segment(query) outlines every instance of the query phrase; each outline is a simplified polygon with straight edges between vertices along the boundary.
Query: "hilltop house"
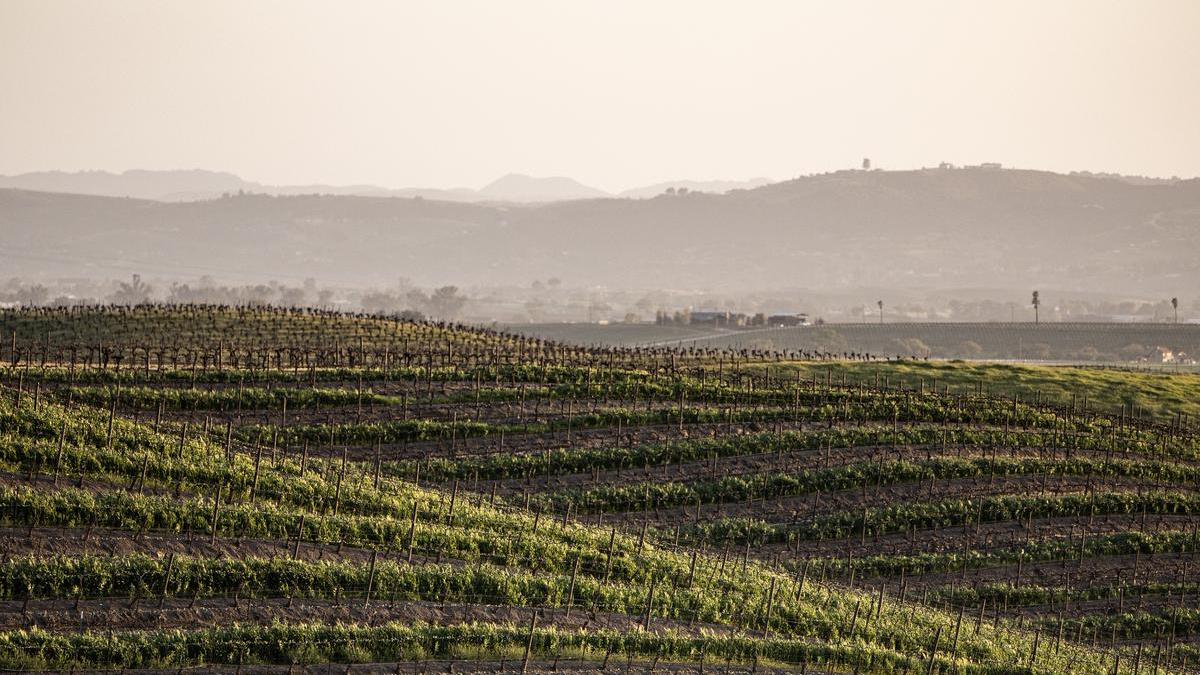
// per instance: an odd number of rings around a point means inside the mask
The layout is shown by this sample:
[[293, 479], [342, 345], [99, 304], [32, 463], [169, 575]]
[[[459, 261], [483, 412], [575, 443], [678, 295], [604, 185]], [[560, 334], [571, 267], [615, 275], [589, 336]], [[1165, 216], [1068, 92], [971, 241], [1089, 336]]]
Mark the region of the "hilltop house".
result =
[[1196, 364], [1196, 360], [1184, 352], [1180, 351], [1175, 351], [1166, 347], [1159, 346], [1154, 349], [1149, 358], [1144, 360], [1151, 363], [1190, 365]]
[[808, 318], [806, 314], [772, 314], [766, 318], [766, 325], [774, 327], [792, 327], [808, 325]]

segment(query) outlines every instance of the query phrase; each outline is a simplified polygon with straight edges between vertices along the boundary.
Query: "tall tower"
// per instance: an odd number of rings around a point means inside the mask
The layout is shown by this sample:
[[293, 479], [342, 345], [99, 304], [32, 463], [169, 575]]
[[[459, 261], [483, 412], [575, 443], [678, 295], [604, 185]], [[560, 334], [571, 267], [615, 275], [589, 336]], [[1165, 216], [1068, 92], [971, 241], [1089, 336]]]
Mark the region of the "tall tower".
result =
[[864, 158], [862, 161], [862, 170], [871, 170], [871, 160], [868, 158]]

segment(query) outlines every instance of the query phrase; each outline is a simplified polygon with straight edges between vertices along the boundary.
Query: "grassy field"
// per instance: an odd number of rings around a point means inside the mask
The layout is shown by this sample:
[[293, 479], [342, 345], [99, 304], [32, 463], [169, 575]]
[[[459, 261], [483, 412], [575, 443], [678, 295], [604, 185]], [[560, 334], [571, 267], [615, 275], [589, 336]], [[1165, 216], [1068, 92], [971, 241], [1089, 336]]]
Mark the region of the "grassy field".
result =
[[505, 330], [580, 345], [593, 344], [630, 347], [664, 343], [687, 342], [698, 339], [702, 340], [725, 334], [727, 332], [703, 327], [684, 325], [659, 325], [643, 323], [614, 323], [602, 325], [591, 323], [547, 323], [543, 324], [509, 324], [500, 327]]
[[[774, 355], [715, 350], [601, 349], [532, 340], [486, 329], [287, 310], [146, 307], [0, 313], [0, 450], [0, 668], [18, 671], [150, 670], [156, 672], [546, 672], [1076, 673], [1195, 672], [1200, 662], [1197, 563], [1200, 540], [1200, 441], [1192, 425], [1171, 426], [1168, 412], [1195, 406], [1196, 377], [966, 363], [778, 361]], [[1044, 405], [1073, 392], [1081, 399], [1073, 410]], [[1129, 398], [1138, 415], [1104, 414]]]
[[768, 369], [779, 376], [841, 380], [843, 376], [854, 382], [885, 381], [911, 388], [936, 386], [959, 392], [975, 391], [979, 386], [993, 394], [1006, 397], [1019, 396], [1024, 400], [1041, 399], [1067, 405], [1074, 399], [1081, 405], [1085, 396], [1090, 408], [1119, 415], [1123, 405], [1129, 415], [1135, 408], [1140, 412], [1166, 421], [1180, 413], [1200, 420], [1200, 374], [1189, 373], [1151, 372], [1058, 365], [1050, 366], [949, 361], [864, 362], [838, 361], [825, 363], [811, 362], [791, 362], [751, 365], [750, 369], [761, 372]]
[[828, 324], [821, 326], [724, 330], [686, 326], [567, 324], [534, 324], [509, 326], [510, 331], [579, 343], [629, 346], [665, 344], [680, 347], [720, 348], [841, 353], [849, 352], [870, 353], [878, 357], [912, 357], [1066, 361], [1086, 363], [1133, 363], [1152, 354], [1157, 346], [1200, 356], [1200, 325], [1182, 324], [1080, 323], [1043, 324], [1019, 323], [901, 323], [869, 324]]

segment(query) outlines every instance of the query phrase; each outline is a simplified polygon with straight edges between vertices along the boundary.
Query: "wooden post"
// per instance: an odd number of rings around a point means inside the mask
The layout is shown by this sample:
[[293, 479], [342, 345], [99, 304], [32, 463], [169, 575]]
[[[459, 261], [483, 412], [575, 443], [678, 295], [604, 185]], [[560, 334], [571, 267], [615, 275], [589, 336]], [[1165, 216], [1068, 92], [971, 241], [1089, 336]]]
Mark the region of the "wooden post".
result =
[[63, 456], [66, 430], [66, 421], [65, 417], [61, 426], [58, 441], [57, 452], [55, 464], [55, 470], [53, 484], [57, 487], [59, 479], [59, 475]]
[[609, 544], [607, 548], [606, 557], [606, 562], [604, 579], [604, 583], [607, 584], [609, 580], [611, 570], [613, 549], [615, 541], [616, 529], [614, 525], [611, 531]]
[[1036, 663], [1038, 649], [1040, 642], [1040, 627], [1035, 633], [1033, 646], [1030, 659], [1029, 666], [1032, 669]]
[[414, 505], [414, 508], [411, 520], [407, 543], [407, 562], [411, 564], [413, 559], [413, 555], [415, 536], [415, 531], [419, 510], [419, 505]]
[[577, 555], [573, 567], [569, 585], [565, 616], [569, 618], [573, 607], [575, 584], [576, 586], [576, 578], [579, 567], [581, 555]]
[[368, 583], [364, 600], [364, 607], [368, 606], [371, 596], [373, 588], [378, 550], [373, 550], [372, 552], [369, 569]]
[[766, 612], [764, 622], [764, 637], [770, 637], [771, 629], [771, 621], [773, 610], [774, 599], [776, 587], [776, 579], [772, 577], [768, 594]]
[[[255, 457], [254, 466], [254, 470], [250, 495], [250, 499], [251, 503], [255, 503], [260, 474], [260, 467], [262, 455], [262, 447], [258, 445]], [[337, 509], [335, 504], [335, 515]]]
[[292, 559], [295, 560], [298, 558], [298, 553], [304, 531], [305, 521], [305, 514], [302, 513], [297, 527], [296, 538], [292, 553]]
[[335, 488], [335, 501], [333, 511], [333, 515], [338, 515], [340, 507], [341, 492], [345, 474], [348, 457], [348, 447], [344, 447], [342, 460]]
[[222, 486], [219, 482], [216, 487], [216, 495], [215, 495], [212, 515], [211, 530], [211, 544], [215, 545], [217, 536], [219, 515], [222, 489]]
[[645, 611], [642, 626], [643, 631], [648, 631], [653, 607], [653, 597], [657, 582], [657, 578], [652, 578], [648, 591]]
[[937, 650], [939, 644], [942, 631], [942, 626], [939, 625], [935, 634], [935, 638], [933, 644], [930, 654], [927, 668], [926, 675], [932, 675], [934, 667]]
[[112, 445], [114, 421], [120, 392], [120, 384], [118, 380], [111, 404], [107, 424], [106, 445], [106, 449], [111, 449]]
[[958, 617], [956, 622], [952, 647], [951, 661], [955, 661], [959, 642], [960, 631], [965, 609], [965, 606], [960, 606]]
[[535, 608], [532, 612], [527, 641], [525, 647], [522, 663], [522, 674], [527, 673], [534, 635], [537, 619], [537, 609]]
[[168, 561], [163, 581], [160, 597], [159, 607], [162, 607], [168, 592], [168, 587], [173, 568], [176, 553], [172, 552], [169, 555]]

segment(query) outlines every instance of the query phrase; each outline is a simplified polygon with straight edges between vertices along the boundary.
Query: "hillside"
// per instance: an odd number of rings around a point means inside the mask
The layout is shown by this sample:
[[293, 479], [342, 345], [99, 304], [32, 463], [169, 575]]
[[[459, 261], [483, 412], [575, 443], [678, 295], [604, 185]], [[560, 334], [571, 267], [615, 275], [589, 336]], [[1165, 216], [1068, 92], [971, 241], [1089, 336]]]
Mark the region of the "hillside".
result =
[[720, 348], [870, 353], [882, 357], [956, 358], [1090, 362], [1135, 364], [1139, 358], [1150, 357], [1158, 346], [1189, 355], [1200, 355], [1200, 324], [1144, 323], [1059, 322], [1035, 324], [1031, 322], [897, 322], [893, 323], [829, 323], [819, 326], [731, 329], [692, 325], [562, 323], [512, 324], [507, 327], [514, 332], [556, 340], [565, 340], [578, 343], [627, 346], [648, 345], [698, 346]]
[[480, 189], [478, 194], [483, 198], [498, 201], [527, 202], [547, 202], [576, 199], [584, 199], [610, 196], [601, 190], [589, 187], [567, 177], [551, 177], [539, 178], [521, 174], [507, 174]]
[[[593, 199], [534, 205], [490, 205], [379, 197], [245, 195], [206, 202], [170, 203], [0, 190], [0, 234], [8, 244], [9, 274], [32, 278], [91, 275], [109, 278], [129, 273], [230, 276], [254, 270], [254, 280], [313, 277], [340, 283], [392, 284], [398, 274], [423, 284], [528, 284], [532, 278], [558, 277], [578, 286], [709, 289], [894, 287], [925, 288], [1083, 289], [1126, 296], [1170, 296], [1200, 283], [1200, 264], [1190, 252], [1200, 249], [1200, 180], [1140, 185], [1113, 178], [1016, 170], [959, 169], [883, 172], [849, 171], [810, 177], [724, 194], [663, 195], [649, 199]], [[613, 260], [628, 271], [616, 282], [611, 273]]]
[[[1107, 416], [1084, 402], [1061, 408], [1042, 398], [997, 396], [973, 374], [934, 373], [900, 386], [883, 371], [863, 372], [726, 351], [580, 348], [482, 329], [310, 311], [144, 307], [0, 312], [0, 519], [0, 666], [11, 670], [120, 668], [330, 672], [329, 664], [359, 664], [353, 672], [550, 672], [605, 669], [725, 672], [1194, 672], [1200, 661], [1200, 619], [1195, 608], [1200, 443], [1191, 422], [1154, 423], [1141, 409]], [[1085, 400], [1092, 382], [1066, 381]]]

